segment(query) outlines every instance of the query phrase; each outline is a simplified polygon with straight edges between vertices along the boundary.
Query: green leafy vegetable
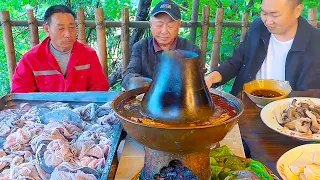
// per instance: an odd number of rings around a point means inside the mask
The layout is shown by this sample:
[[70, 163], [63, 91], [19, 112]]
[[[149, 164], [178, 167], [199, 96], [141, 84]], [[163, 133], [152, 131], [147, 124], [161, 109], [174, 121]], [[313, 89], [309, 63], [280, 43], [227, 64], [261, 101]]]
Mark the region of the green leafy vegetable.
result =
[[230, 169], [226, 167], [225, 166], [219, 174], [218, 177], [219, 180], [224, 179], [229, 176], [233, 176], [232, 175], [231, 171], [232, 173], [231, 169]]
[[233, 171], [240, 170], [242, 170], [246, 168], [247, 164], [240, 160], [238, 157], [234, 156], [229, 156], [226, 160], [224, 166], [229, 168]]
[[253, 160], [252, 160], [248, 163], [248, 167], [246, 169], [251, 171], [253, 172], [264, 180], [273, 180], [273, 178], [271, 177], [266, 169], [263, 164], [257, 161]]
[[234, 155], [230, 149], [226, 146], [222, 146], [222, 147], [216, 149], [210, 153], [210, 158], [211, 176], [211, 180], [220, 180], [229, 179], [227, 180], [237, 179], [237, 173], [234, 172], [246, 170], [253, 172], [263, 180], [273, 180], [272, 176], [270, 176], [268, 172], [262, 163], [259, 162], [254, 160], [245, 160], [238, 157]]
[[219, 175], [223, 168], [224, 167], [212, 165], [211, 168], [211, 179], [218, 179], [218, 175]]
[[230, 149], [226, 146], [225, 145], [223, 146], [218, 148], [213, 151], [210, 152], [210, 157], [216, 157], [223, 156], [234, 155]]

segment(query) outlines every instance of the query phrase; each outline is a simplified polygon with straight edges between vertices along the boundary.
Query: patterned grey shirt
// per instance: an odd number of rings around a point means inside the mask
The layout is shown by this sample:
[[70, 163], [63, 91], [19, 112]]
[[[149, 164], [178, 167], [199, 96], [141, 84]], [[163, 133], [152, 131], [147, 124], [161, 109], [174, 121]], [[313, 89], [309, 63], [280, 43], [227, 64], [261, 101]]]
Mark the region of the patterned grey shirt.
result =
[[55, 49], [52, 44], [50, 40], [50, 50], [53, 55], [57, 61], [64, 76], [66, 76], [68, 64], [70, 59], [71, 51], [72, 50], [65, 52], [61, 52]]

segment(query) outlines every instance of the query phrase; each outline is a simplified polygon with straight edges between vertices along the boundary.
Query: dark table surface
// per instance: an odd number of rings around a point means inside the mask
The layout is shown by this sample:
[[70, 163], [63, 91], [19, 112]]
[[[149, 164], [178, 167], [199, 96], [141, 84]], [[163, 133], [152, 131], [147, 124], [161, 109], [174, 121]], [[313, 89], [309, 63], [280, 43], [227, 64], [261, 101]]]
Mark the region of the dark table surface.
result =
[[[260, 113], [261, 109], [259, 108], [243, 93], [241, 98], [244, 104], [244, 112], [241, 116], [239, 122], [240, 130], [242, 137], [247, 143], [251, 152], [251, 158], [259, 161], [263, 163], [269, 168], [278, 176], [279, 176], [276, 170], [276, 165], [277, 161], [284, 153], [293, 148], [303, 144], [307, 144], [308, 142], [303, 141], [288, 137], [277, 132], [267, 127], [262, 121], [260, 117]], [[320, 90], [310, 90], [308, 91], [295, 91], [290, 94], [289, 97], [313, 97], [320, 98]]]

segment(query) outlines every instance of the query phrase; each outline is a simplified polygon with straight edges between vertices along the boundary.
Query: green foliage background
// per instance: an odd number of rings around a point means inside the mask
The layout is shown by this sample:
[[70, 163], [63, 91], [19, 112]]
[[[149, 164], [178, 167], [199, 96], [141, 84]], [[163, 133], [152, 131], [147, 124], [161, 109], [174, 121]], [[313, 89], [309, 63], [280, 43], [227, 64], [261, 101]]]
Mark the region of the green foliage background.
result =
[[[0, 1], [0, 11], [6, 10], [10, 12], [10, 16], [12, 20], [27, 20], [26, 9], [33, 9], [37, 20], [43, 19], [43, 15], [46, 9], [51, 5], [60, 4], [70, 5], [75, 12], [80, 8], [84, 8], [86, 20], [94, 20], [94, 10], [96, 7], [103, 8], [105, 19], [109, 21], [119, 21], [121, 18], [121, 9], [127, 7], [130, 9], [130, 20], [134, 20], [139, 0], [68, 0], [64, 1], [58, 0], [8, 0], [4, 1]], [[214, 21], [215, 12], [221, 2], [224, 12], [224, 21], [241, 21], [241, 16], [245, 11], [250, 10], [251, 13], [250, 20], [257, 18], [260, 13], [261, 0], [255, 0], [253, 7], [247, 8], [248, 0], [200, 0], [199, 17], [199, 21], [201, 21], [202, 8], [206, 5], [210, 6], [210, 21]], [[120, 28], [107, 28], [107, 37], [109, 73], [110, 74], [114, 71], [121, 61], [121, 51]], [[221, 54], [220, 58], [222, 62], [232, 55], [233, 50], [239, 45], [240, 39], [240, 28], [224, 28], [223, 32], [221, 48]], [[30, 49], [30, 39], [29, 32], [27, 27], [13, 27], [13, 34], [17, 60], [18, 62], [22, 55]], [[9, 92], [10, 90], [4, 44], [2, 30], [1, 28], [0, 33], [0, 96]], [[183, 20], [187, 21], [191, 19], [192, 9], [192, 4], [193, 0], [176, 0], [174, 1], [186, 9], [181, 11]], [[94, 28], [86, 28], [87, 39], [87, 43], [91, 46], [96, 49], [96, 32]], [[304, 0], [303, 4], [305, 8], [303, 16], [307, 18], [307, 9], [320, 6], [320, 0]], [[207, 63], [210, 59], [212, 46], [212, 40], [214, 33], [214, 28], [209, 29], [207, 56]], [[189, 28], [185, 28], [180, 30], [180, 36], [190, 38]], [[41, 27], [39, 30], [40, 37], [40, 41], [47, 37]], [[200, 45], [200, 37], [201, 29], [197, 28], [197, 44]], [[152, 7], [153, 7], [162, 0], [152, 0]], [[225, 86], [225, 90], [229, 92], [232, 82]], [[149, 36], [150, 32], [146, 31], [145, 36]], [[119, 89], [119, 85], [112, 88], [115, 89]]]

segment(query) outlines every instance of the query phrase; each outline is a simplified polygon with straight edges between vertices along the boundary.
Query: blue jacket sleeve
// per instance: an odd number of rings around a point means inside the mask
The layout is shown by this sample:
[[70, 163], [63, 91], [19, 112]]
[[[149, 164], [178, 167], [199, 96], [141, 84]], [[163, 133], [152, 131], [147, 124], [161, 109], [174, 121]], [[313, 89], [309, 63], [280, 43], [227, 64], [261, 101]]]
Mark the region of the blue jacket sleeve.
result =
[[233, 54], [229, 59], [219, 66], [217, 70], [222, 76], [222, 81], [218, 84], [224, 84], [226, 83], [233, 78], [237, 76], [240, 70], [240, 69], [244, 64], [244, 59], [246, 48], [247, 39], [248, 37], [246, 36], [245, 40], [242, 42], [238, 48], [234, 50]]
[[[193, 51], [199, 55], [200, 58], [201, 50], [200, 49], [196, 44]], [[205, 62], [200, 62], [200, 67], [205, 67]], [[199, 60], [200, 60], [200, 59], [199, 58]]]
[[141, 73], [142, 71], [142, 50], [141, 43], [137, 42], [137, 43], [133, 45], [129, 64], [127, 68], [123, 73], [122, 83], [122, 87], [126, 89], [127, 86], [129, 81], [132, 77], [142, 77]]

